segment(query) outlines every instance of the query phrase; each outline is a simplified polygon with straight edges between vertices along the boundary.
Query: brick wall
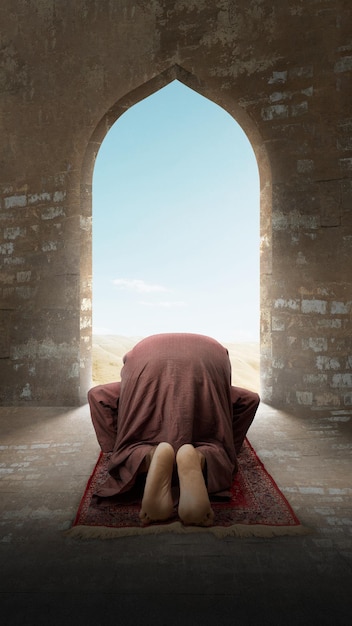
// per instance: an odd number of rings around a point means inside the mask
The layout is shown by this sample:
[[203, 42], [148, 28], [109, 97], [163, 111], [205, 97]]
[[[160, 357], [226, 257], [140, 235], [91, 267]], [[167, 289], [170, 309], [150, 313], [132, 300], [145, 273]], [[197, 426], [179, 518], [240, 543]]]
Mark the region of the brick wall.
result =
[[2, 404], [73, 405], [85, 401], [91, 374], [91, 189], [95, 155], [110, 126], [129, 107], [176, 78], [224, 107], [242, 125], [256, 153], [261, 180], [261, 315], [262, 399], [289, 409], [352, 411], [352, 296], [351, 281], [352, 217], [351, 9], [349, 0], [271, 0], [201, 0], [179, 1], [51, 0], [3, 0], [0, 9], [0, 98], [2, 126], [0, 148], [0, 400]]

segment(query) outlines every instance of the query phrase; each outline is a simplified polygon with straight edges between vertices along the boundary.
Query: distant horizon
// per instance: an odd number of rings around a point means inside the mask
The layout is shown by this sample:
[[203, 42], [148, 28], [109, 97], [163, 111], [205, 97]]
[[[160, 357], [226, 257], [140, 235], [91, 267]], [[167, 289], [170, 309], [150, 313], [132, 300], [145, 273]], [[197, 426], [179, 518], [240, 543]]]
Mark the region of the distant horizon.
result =
[[[121, 379], [121, 373], [123, 365], [123, 357], [143, 338], [139, 337], [126, 338], [126, 337], [106, 335], [107, 336], [93, 336], [92, 354], [93, 374], [93, 378], [94, 384], [103, 384]], [[222, 341], [221, 344], [227, 349], [231, 365], [231, 377], [234, 385], [247, 388], [257, 392], [260, 390], [260, 354], [259, 343], [255, 342], [230, 342]]]
[[[95, 332], [93, 328], [92, 336], [93, 340], [96, 336], [96, 338], [109, 337], [119, 339], [124, 339], [134, 341], [138, 341], [148, 337], [149, 335], [124, 335], [119, 333], [107, 332]], [[233, 339], [219, 339], [211, 335], [206, 335], [215, 339], [220, 343], [231, 344], [260, 344], [260, 338], [256, 339], [248, 339], [250, 340], [242, 339], [237, 340]], [[171, 333], [175, 332], [176, 334], [181, 331], [170, 331]], [[150, 335], [158, 334], [164, 334], [156, 332]], [[189, 331], [182, 331], [183, 333], [187, 333]], [[194, 333], [197, 334], [205, 334], [203, 333]]]
[[235, 120], [220, 107], [179, 82], [174, 81], [156, 93], [128, 109], [117, 121], [107, 134], [97, 156], [93, 178], [93, 333], [99, 335], [144, 336], [165, 332], [194, 332], [211, 336], [220, 341], [259, 341], [259, 176], [255, 155], [245, 134]]

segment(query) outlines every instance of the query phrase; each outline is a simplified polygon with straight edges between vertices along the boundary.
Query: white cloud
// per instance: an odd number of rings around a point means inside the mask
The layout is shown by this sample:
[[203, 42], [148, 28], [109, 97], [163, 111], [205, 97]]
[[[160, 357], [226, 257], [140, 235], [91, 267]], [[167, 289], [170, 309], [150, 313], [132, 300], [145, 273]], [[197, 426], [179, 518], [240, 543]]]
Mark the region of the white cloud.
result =
[[142, 280], [136, 279], [122, 279], [114, 279], [113, 284], [123, 289], [124, 289], [140, 293], [145, 293], [166, 292], [170, 291], [170, 290], [161, 285], [148, 283]]
[[161, 301], [153, 302], [143, 301], [138, 302], [144, 306], [151, 307], [168, 308], [183, 307], [187, 304], [183, 301]]

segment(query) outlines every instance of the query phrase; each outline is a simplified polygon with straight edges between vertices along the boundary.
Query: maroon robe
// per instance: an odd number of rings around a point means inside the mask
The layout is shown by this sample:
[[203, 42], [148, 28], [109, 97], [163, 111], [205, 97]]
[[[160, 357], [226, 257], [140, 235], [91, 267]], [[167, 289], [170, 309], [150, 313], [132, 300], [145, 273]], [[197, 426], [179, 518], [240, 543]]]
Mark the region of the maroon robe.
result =
[[108, 479], [98, 490], [97, 495], [105, 497], [121, 494], [131, 489], [135, 483], [140, 467], [146, 454], [161, 441], [167, 441], [174, 447], [175, 453], [184, 443], [191, 443], [202, 452], [206, 460], [206, 480], [209, 494], [225, 495], [231, 485], [237, 466], [236, 455], [239, 451], [259, 404], [258, 394], [231, 386], [231, 366], [227, 350], [214, 339], [201, 335], [180, 333], [152, 335], [139, 342], [124, 358], [124, 365], [121, 372], [121, 383], [112, 383], [95, 387], [88, 394], [93, 424], [102, 450], [111, 453]]

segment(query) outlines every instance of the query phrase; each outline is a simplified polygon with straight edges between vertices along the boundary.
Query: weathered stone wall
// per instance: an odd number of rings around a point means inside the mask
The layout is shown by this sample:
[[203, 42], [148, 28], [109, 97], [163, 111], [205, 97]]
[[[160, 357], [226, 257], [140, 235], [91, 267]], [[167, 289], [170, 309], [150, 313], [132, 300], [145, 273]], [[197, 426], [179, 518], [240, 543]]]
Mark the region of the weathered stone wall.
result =
[[127, 108], [176, 78], [224, 107], [242, 125], [256, 153], [261, 179], [261, 337], [263, 400], [290, 408], [352, 410], [352, 318], [351, 261], [352, 243], [352, 94], [351, 0], [135, 0], [2, 0], [0, 7], [0, 100], [1, 104], [0, 181], [0, 257], [1, 261], [0, 348], [0, 396], [2, 404], [71, 405], [84, 402], [90, 382], [91, 338], [91, 187], [95, 156], [108, 129]]

